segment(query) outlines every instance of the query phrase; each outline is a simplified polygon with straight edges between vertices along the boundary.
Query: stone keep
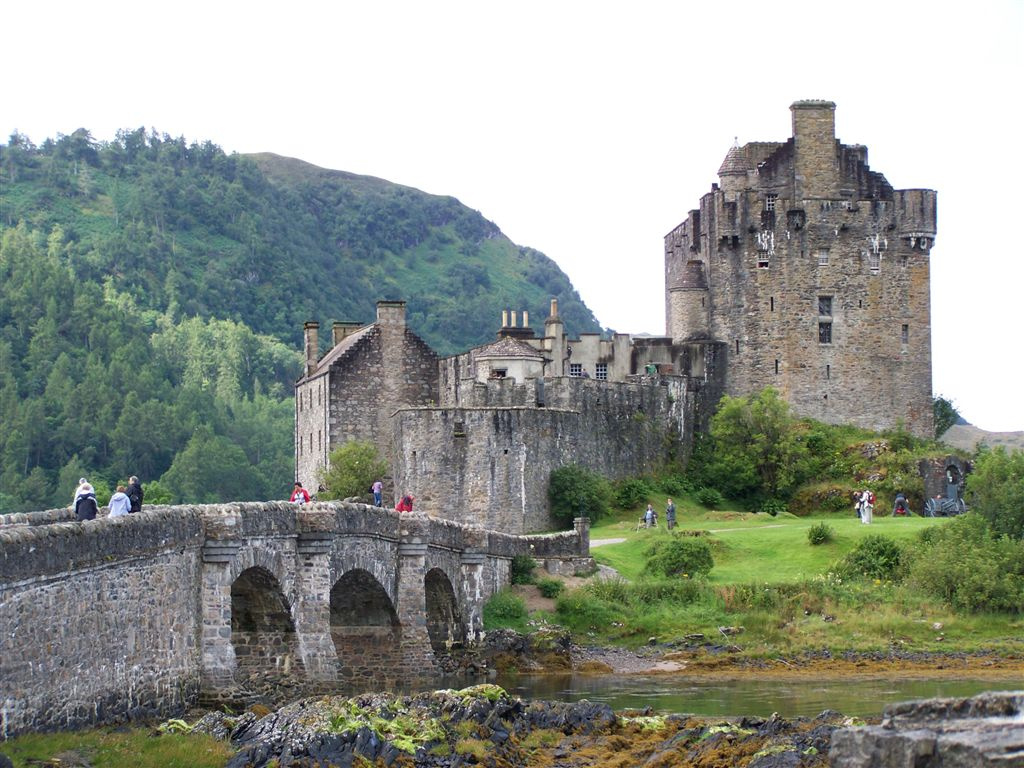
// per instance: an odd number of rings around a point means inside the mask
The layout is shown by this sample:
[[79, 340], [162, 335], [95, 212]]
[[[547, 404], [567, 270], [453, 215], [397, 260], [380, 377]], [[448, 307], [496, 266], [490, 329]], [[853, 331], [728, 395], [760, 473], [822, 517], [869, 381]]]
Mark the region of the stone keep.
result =
[[880, 173], [869, 170], [865, 146], [841, 144], [835, 137], [834, 102], [800, 100], [791, 106], [793, 134], [787, 142], [755, 142], [731, 148], [719, 170], [720, 182], [701, 198], [699, 207], [665, 237], [665, 290], [667, 329], [674, 342], [709, 340], [723, 343], [728, 358], [725, 365], [725, 393], [735, 396], [752, 394], [769, 385], [777, 389], [798, 414], [831, 423], [851, 423], [880, 431], [901, 426], [919, 436], [932, 436], [929, 254], [936, 235], [936, 192], [924, 189], [895, 190]]

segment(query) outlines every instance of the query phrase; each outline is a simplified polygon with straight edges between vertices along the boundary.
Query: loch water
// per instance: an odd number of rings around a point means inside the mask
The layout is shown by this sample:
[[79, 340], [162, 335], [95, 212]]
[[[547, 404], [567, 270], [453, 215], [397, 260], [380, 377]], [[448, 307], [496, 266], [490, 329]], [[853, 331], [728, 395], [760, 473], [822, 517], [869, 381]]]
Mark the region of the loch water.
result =
[[1024, 678], [990, 679], [870, 679], [798, 680], [756, 679], [703, 681], [667, 675], [615, 675], [593, 676], [571, 675], [522, 675], [497, 678], [496, 682], [512, 694], [525, 698], [572, 702], [583, 699], [608, 703], [615, 711], [650, 708], [656, 713], [708, 716], [769, 716], [774, 712], [786, 718], [815, 716], [828, 708], [852, 717], [879, 717], [885, 705], [902, 701], [939, 697], [968, 697], [985, 691], [1024, 690]]

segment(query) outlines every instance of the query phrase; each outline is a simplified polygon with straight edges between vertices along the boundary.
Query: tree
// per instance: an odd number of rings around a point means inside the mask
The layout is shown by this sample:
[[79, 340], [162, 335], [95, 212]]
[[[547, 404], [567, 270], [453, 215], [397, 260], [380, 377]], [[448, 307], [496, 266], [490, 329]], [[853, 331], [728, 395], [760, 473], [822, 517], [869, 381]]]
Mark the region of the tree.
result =
[[341, 499], [365, 495], [372, 484], [386, 475], [388, 470], [387, 462], [381, 458], [375, 445], [369, 442], [354, 440], [341, 445], [329, 454], [329, 466], [319, 474], [318, 480], [327, 490], [318, 494], [318, 498]]
[[951, 400], [940, 395], [933, 398], [933, 408], [935, 435], [936, 438], [941, 438], [950, 427], [960, 422], [961, 416]]
[[1003, 445], [992, 449], [985, 448], [980, 451], [973, 470], [966, 479], [968, 500], [974, 510], [987, 519], [994, 533], [1010, 536], [1015, 539], [1024, 539], [1024, 452], [1018, 450], [1008, 451]]
[[608, 513], [612, 493], [610, 485], [606, 479], [597, 473], [578, 465], [570, 464], [555, 469], [550, 475], [548, 495], [552, 515], [562, 524], [571, 525], [576, 516], [585, 516], [595, 522]]
[[171, 466], [160, 480], [160, 484], [170, 492], [177, 503], [215, 503], [229, 501], [259, 499], [263, 493], [258, 478], [249, 465], [243, 450], [228, 439], [215, 434], [208, 426], [198, 427], [185, 447], [175, 458]]
[[736, 398], [724, 396], [711, 423], [712, 455], [707, 471], [715, 486], [730, 496], [737, 497], [761, 492], [773, 497], [785, 493], [796, 483], [798, 468], [806, 461], [807, 445], [800, 439], [799, 424], [776, 390], [769, 387], [754, 395]]

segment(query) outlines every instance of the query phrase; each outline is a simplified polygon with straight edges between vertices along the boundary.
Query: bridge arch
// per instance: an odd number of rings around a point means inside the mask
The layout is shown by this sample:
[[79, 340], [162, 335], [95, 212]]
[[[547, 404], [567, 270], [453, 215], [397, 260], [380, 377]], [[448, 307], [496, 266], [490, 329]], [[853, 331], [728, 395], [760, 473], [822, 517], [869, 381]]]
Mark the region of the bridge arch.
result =
[[466, 639], [466, 629], [456, 592], [447, 573], [440, 568], [432, 568], [425, 573], [424, 584], [426, 611], [426, 625], [431, 647], [435, 655], [447, 652], [454, 646], [463, 646]]
[[285, 674], [292, 672], [294, 666], [300, 662], [297, 633], [290, 603], [276, 577], [263, 566], [253, 566], [241, 572], [231, 583], [231, 641], [236, 660], [238, 677], [244, 680], [254, 673], [269, 669]]
[[379, 679], [381, 671], [395, 668], [401, 657], [401, 629], [396, 609], [385, 588], [372, 573], [362, 568], [354, 568], [345, 572], [331, 587], [329, 601], [330, 605], [329, 622], [331, 638], [338, 658], [338, 671], [341, 678], [350, 681]]

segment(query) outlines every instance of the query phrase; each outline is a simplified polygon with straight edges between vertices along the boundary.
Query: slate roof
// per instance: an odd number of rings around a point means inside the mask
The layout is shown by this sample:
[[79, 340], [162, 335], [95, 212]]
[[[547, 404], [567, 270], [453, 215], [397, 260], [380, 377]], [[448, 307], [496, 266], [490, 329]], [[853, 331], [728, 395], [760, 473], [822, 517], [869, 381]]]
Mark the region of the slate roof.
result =
[[473, 353], [474, 358], [488, 357], [505, 358], [520, 358], [543, 359], [542, 353], [523, 341], [509, 337], [502, 337], [496, 341], [476, 349]]

